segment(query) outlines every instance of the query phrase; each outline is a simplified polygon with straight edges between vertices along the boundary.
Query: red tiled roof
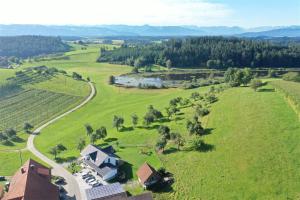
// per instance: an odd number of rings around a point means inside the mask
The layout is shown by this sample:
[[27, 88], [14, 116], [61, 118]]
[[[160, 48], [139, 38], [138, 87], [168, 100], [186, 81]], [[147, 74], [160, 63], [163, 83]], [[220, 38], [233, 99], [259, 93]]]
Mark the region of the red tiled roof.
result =
[[2, 186], [0, 184], [0, 200], [3, 196], [4, 190]]
[[137, 174], [139, 178], [141, 183], [144, 184], [152, 175], [156, 175], [157, 173], [155, 169], [147, 163], [144, 163], [139, 169], [137, 172]]
[[4, 199], [5, 200], [19, 199], [26, 200], [59, 200], [59, 194], [58, 187], [54, 185], [50, 182], [51, 180], [51, 171], [50, 169], [35, 161], [30, 159], [17, 171], [11, 180], [9, 188], [8, 193], [5, 194]]

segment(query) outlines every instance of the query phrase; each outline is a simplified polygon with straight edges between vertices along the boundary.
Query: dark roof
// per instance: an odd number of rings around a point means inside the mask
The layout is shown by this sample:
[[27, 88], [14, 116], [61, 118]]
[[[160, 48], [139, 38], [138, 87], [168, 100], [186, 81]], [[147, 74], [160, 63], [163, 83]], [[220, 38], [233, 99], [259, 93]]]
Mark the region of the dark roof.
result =
[[128, 200], [153, 200], [152, 193], [148, 192], [149, 193], [144, 193], [136, 196], [128, 197]]
[[26, 200], [59, 200], [59, 194], [58, 187], [54, 185], [50, 182], [51, 178], [51, 171], [50, 169], [35, 161], [30, 159], [19, 169], [11, 179], [8, 193], [5, 193], [4, 200], [19, 199]]
[[157, 171], [151, 166], [147, 163], [144, 163], [139, 169], [137, 172], [137, 174], [139, 178], [141, 183], [143, 184], [151, 177], [155, 175], [156, 176], [158, 176]]
[[85, 160], [83, 161], [87, 164], [92, 168], [102, 177], [103, 177], [109, 173], [113, 170], [117, 169], [117, 168], [111, 165], [107, 164], [108, 165], [103, 165], [103, 164], [100, 166], [95, 165], [94, 163], [89, 160]]
[[127, 195], [125, 191], [122, 187], [120, 183], [112, 183], [114, 184], [105, 185], [89, 189], [86, 190], [86, 192], [87, 200], [102, 199], [108, 199], [108, 197], [111, 197], [115, 199], [121, 199], [126, 198]]
[[104, 149], [102, 149], [93, 145], [91, 145], [89, 144], [81, 153], [82, 156], [90, 156], [93, 161], [94, 164], [98, 166], [100, 166], [104, 161], [107, 157], [118, 157], [113, 153], [111, 153], [112, 149], [114, 151], [112, 147], [107, 147]]

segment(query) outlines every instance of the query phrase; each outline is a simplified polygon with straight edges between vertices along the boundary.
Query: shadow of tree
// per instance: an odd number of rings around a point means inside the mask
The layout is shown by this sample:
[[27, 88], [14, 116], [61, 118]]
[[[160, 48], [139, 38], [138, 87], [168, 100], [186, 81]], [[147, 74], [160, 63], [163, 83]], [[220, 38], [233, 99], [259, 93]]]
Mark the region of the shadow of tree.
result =
[[5, 146], [15, 146], [15, 144], [9, 140], [4, 140], [6, 141], [2, 141], [1, 144]]
[[168, 155], [167, 154], [175, 153], [179, 151], [177, 148], [172, 147], [168, 149], [167, 149], [162, 153], [164, 154]]
[[271, 88], [262, 88], [257, 90], [259, 91], [257, 92], [275, 92], [275, 89]]
[[103, 141], [107, 142], [113, 142], [118, 140], [118, 138], [108, 138]]
[[204, 130], [204, 134], [202, 135], [208, 135], [212, 134], [212, 131], [216, 129], [213, 128], [207, 128]]
[[144, 127], [144, 129], [149, 130], [157, 129], [160, 125], [152, 125], [154, 126]]
[[17, 136], [18, 137], [13, 138], [12, 141], [14, 142], [21, 143], [26, 141], [24, 139]]
[[134, 129], [132, 126], [130, 127], [123, 127], [118, 131], [120, 132], [124, 132], [133, 131]]

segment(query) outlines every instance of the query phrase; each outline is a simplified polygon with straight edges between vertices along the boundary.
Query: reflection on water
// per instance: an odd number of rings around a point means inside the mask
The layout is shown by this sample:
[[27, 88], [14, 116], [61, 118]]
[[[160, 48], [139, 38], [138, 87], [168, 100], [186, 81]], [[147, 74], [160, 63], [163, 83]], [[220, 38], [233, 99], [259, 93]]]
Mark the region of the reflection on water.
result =
[[134, 77], [118, 76], [120, 77], [115, 77], [115, 84], [117, 84], [129, 87], [151, 87], [162, 88], [163, 86], [163, 81], [159, 78], [144, 78], [140, 77], [138, 78]]

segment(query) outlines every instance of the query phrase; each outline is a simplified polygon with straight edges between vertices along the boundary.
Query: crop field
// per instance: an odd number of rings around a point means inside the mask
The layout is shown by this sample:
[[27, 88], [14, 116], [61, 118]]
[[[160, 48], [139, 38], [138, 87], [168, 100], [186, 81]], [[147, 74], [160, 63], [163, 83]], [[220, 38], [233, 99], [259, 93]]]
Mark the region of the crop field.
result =
[[[119, 156], [127, 162], [127, 175], [131, 180], [136, 180], [136, 172], [140, 165], [146, 161], [157, 168], [163, 166], [169, 171], [174, 174], [175, 182], [169, 190], [155, 194], [155, 199], [162, 200], [237, 199], [299, 199], [300, 177], [299, 165], [300, 145], [300, 127], [297, 115], [285, 100], [282, 95], [274, 90], [272, 85], [267, 85], [258, 92], [246, 87], [228, 89], [221, 93], [217, 102], [211, 106], [211, 113], [201, 121], [209, 131], [207, 135], [203, 136], [203, 140], [211, 147], [211, 151], [203, 152], [192, 151], [184, 148], [179, 152], [174, 144], [169, 143], [164, 154], [157, 154], [153, 147], [159, 137], [156, 128], [160, 123], [155, 123], [149, 128], [142, 127], [142, 119], [149, 105], [154, 106], [165, 114], [164, 109], [169, 104], [169, 100], [177, 96], [188, 98], [194, 90], [204, 94], [210, 87], [203, 87], [191, 90], [173, 89], [147, 90], [118, 88], [107, 84], [109, 75], [119, 75], [130, 71], [131, 67], [96, 62], [101, 45], [83, 49], [75, 45], [75, 50], [65, 54], [69, 58], [62, 60], [55, 59], [32, 63], [25, 63], [22, 68], [41, 65], [51, 66], [71, 72], [75, 71], [86, 77], [90, 77], [97, 89], [97, 95], [85, 106], [44, 129], [35, 140], [35, 144], [38, 149], [52, 159], [48, 149], [61, 142], [68, 149], [57, 156], [63, 161], [69, 161], [75, 159], [80, 155], [76, 147], [80, 138], [85, 139], [89, 144], [89, 139], [86, 135], [84, 124], [89, 123], [95, 129], [105, 125], [109, 134], [104, 141], [98, 140], [96, 145], [114, 145]], [[177, 120], [166, 121], [161, 123], [170, 127], [172, 132], [179, 132], [186, 140], [187, 147], [191, 138], [186, 129], [186, 120], [193, 116], [195, 110], [191, 107], [182, 108]], [[124, 131], [118, 132], [112, 125], [113, 115], [119, 115], [125, 118]], [[135, 112], [139, 118], [139, 124], [137, 128], [132, 128], [131, 117]], [[128, 187], [130, 193], [138, 193], [142, 191], [141, 187], [133, 188]], [[14, 169], [18, 164], [18, 159], [14, 159], [15, 164], [9, 167]], [[296, 86], [292, 93], [298, 91]], [[147, 150], [147, 154], [141, 153]]]
[[12, 97], [0, 100], [0, 116], [2, 116], [0, 120], [0, 130], [4, 130], [9, 128], [13, 128], [17, 130], [17, 131], [21, 131], [25, 121], [35, 126], [54, 116], [58, 114], [62, 111], [67, 109], [75, 105], [82, 99], [81, 97], [69, 95], [61, 93], [56, 93], [46, 90], [30, 89], [21, 92]]

